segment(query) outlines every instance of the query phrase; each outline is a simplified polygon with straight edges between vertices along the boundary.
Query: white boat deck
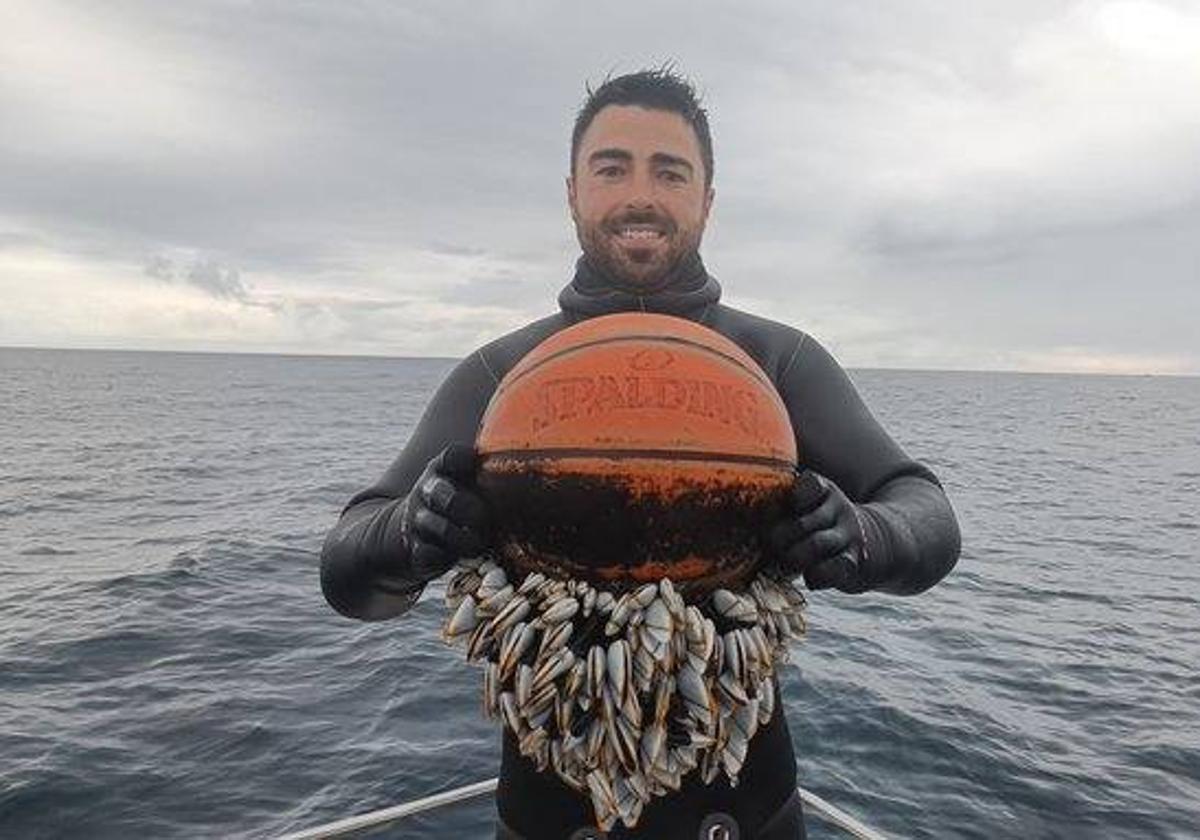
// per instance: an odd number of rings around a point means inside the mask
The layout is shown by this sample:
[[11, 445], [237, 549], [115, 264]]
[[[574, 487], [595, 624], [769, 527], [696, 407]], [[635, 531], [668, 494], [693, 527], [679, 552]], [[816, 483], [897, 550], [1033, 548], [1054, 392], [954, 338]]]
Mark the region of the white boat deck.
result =
[[[325, 840], [350, 836], [358, 832], [383, 826], [409, 816], [467, 800], [494, 792], [498, 783], [497, 777], [482, 781], [398, 805], [347, 818], [284, 836], [278, 840]], [[819, 796], [801, 787], [799, 793], [809, 813], [841, 829], [850, 836], [862, 840], [885, 840], [884, 836]]]

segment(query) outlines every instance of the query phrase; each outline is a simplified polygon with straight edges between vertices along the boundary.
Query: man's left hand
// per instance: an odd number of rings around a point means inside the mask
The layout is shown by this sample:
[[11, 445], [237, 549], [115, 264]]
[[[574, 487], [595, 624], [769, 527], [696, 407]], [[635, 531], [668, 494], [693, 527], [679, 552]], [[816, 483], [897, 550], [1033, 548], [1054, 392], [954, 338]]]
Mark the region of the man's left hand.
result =
[[797, 476], [790, 494], [788, 514], [770, 531], [769, 542], [778, 569], [789, 578], [802, 574], [808, 588], [814, 590], [834, 587], [844, 592], [857, 593], [867, 589], [863, 565], [865, 554], [865, 539], [862, 526], [853, 503], [834, 482], [810, 470], [805, 470]]

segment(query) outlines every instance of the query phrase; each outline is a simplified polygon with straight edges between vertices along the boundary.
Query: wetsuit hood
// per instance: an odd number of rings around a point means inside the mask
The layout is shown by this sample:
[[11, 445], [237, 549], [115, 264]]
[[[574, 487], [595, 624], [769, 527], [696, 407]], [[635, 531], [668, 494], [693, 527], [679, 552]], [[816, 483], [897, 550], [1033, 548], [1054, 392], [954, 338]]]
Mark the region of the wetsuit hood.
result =
[[558, 302], [563, 312], [571, 322], [600, 315], [624, 311], [643, 311], [699, 319], [706, 308], [718, 302], [721, 294], [720, 284], [708, 274], [698, 253], [694, 253], [684, 259], [662, 283], [650, 288], [633, 287], [622, 284], [592, 264], [585, 254], [577, 261], [574, 279], [559, 294]]

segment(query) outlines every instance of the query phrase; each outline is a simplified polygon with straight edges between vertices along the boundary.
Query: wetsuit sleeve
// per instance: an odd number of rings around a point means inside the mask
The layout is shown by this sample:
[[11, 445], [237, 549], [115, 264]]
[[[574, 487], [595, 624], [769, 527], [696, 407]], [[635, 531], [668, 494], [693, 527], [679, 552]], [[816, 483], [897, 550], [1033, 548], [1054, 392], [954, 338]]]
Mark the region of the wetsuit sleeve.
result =
[[497, 382], [481, 353], [474, 354], [456, 366], [435, 394], [405, 447], [377, 483], [353, 497], [324, 543], [321, 562], [321, 585], [328, 603], [344, 615], [365, 620], [378, 620], [393, 617], [407, 611], [418, 599], [425, 583], [407, 572], [407, 550], [401, 536], [402, 510], [406, 497], [428, 463], [450, 443], [474, 444], [479, 421]]
[[959, 559], [960, 535], [955, 515], [937, 477], [926, 467], [908, 457], [873, 417], [843, 369], [814, 339], [803, 334], [780, 378], [780, 390], [797, 433], [801, 463], [834, 481], [855, 504], [865, 538], [864, 567], [866, 588], [911, 595], [927, 589], [943, 578]]

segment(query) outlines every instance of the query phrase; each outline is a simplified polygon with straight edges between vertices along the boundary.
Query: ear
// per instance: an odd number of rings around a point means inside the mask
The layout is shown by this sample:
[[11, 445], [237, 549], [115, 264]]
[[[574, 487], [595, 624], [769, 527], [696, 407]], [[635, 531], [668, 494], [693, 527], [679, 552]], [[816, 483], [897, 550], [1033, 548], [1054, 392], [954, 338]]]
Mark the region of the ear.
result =
[[715, 188], [709, 187], [706, 192], [703, 208], [702, 219], [706, 224], [715, 198]]
[[572, 176], [568, 175], [565, 180], [568, 206], [571, 216], [574, 221], [578, 220], [576, 208], [576, 195], [575, 184]]

